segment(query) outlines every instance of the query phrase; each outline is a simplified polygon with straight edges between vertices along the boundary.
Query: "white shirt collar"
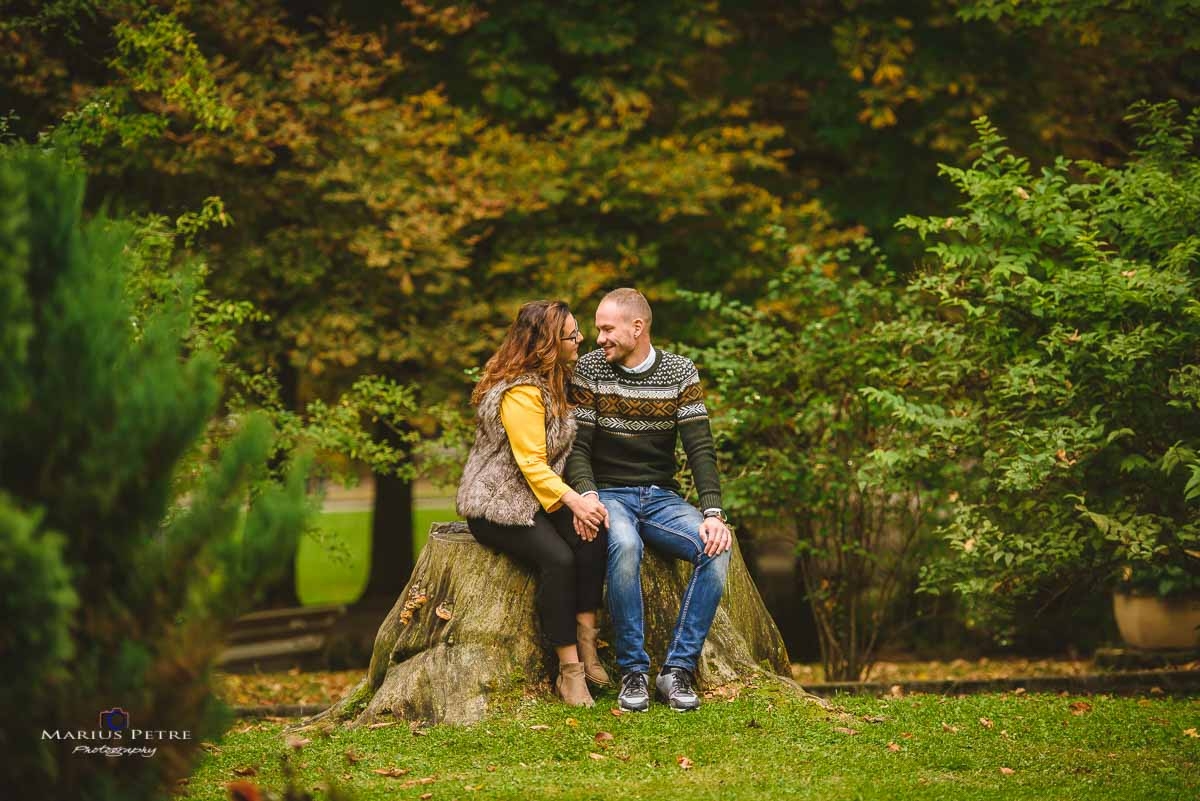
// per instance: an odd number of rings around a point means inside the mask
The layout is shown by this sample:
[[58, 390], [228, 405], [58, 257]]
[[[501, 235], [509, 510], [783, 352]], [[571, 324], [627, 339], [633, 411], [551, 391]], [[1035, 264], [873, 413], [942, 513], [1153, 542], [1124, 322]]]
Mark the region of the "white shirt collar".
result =
[[645, 359], [641, 363], [634, 367], [628, 367], [624, 368], [629, 372], [634, 373], [643, 373], [650, 369], [654, 361], [656, 353], [654, 348], [651, 345], [649, 353]]

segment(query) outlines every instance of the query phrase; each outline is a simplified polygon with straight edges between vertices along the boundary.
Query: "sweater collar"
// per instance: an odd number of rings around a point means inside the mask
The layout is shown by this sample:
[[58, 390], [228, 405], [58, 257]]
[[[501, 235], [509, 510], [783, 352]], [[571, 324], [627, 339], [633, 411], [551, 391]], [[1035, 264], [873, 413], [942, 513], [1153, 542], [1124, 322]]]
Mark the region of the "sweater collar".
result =
[[651, 351], [645, 360], [635, 367], [629, 368], [617, 363], [610, 364], [618, 375], [633, 378], [645, 378], [652, 374], [657, 368], [661, 360], [661, 351], [651, 345]]

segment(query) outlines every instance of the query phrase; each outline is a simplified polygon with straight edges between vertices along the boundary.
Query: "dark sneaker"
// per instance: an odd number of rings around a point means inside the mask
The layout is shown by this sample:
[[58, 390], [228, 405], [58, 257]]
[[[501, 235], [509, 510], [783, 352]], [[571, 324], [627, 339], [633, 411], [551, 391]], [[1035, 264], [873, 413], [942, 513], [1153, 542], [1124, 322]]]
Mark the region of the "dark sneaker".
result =
[[643, 712], [648, 710], [650, 703], [650, 698], [648, 688], [648, 676], [644, 673], [635, 671], [623, 675], [621, 681], [618, 697], [618, 705], [620, 709], [627, 711]]
[[700, 699], [694, 688], [691, 673], [685, 669], [676, 667], [665, 667], [656, 680], [656, 687], [659, 697], [670, 706], [673, 711], [682, 712], [697, 709], [700, 705]]

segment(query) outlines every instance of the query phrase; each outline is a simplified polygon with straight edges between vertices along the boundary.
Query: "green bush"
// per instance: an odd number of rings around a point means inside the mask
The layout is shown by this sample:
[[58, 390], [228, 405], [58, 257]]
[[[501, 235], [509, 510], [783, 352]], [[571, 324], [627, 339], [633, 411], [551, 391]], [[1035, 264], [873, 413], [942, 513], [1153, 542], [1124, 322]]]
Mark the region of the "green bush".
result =
[[[917, 557], [928, 549], [928, 517], [938, 506], [944, 469], [929, 459], [928, 445], [895, 422], [885, 406], [860, 392], [871, 371], [888, 365], [893, 356], [887, 343], [874, 343], [871, 332], [878, 321], [897, 317], [908, 298], [888, 281], [880, 253], [866, 240], [850, 248], [799, 258], [774, 281], [754, 308], [713, 296], [696, 296], [697, 303], [718, 318], [716, 344], [696, 354], [704, 366], [714, 405], [714, 428], [722, 452], [724, 495], [741, 532], [771, 529], [788, 531], [797, 541], [797, 565], [816, 624], [825, 675], [831, 680], [860, 680], [867, 674], [882, 637], [894, 622], [890, 615], [898, 595], [914, 587]], [[874, 280], [863, 279], [857, 265], [864, 262], [876, 269]]]
[[[201, 741], [219, 736], [226, 721], [209, 688], [209, 674], [228, 622], [254, 600], [255, 589], [282, 566], [276, 555], [291, 549], [308, 516], [302, 468], [292, 470], [285, 487], [264, 477], [273, 434], [264, 419], [244, 414], [219, 455], [201, 463], [185, 498], [178, 495], [179, 466], [193, 453], [217, 406], [215, 359], [185, 347], [192, 309], [186, 298], [167, 299], [136, 314], [128, 292], [134, 243], [131, 226], [101, 218], [82, 222], [84, 180], [52, 153], [12, 147], [0, 155], [0, 462], [0, 614], [4, 619], [4, 721], [0, 728], [5, 786], [25, 798], [120, 799], [161, 798], [189, 771]], [[119, 706], [130, 716], [121, 741], [48, 739], [54, 731], [102, 731], [98, 713]], [[74, 753], [79, 745], [155, 747], [153, 757]], [[133, 729], [188, 731], [187, 740], [137, 741]], [[244, 513], [243, 534], [234, 534]]]
[[954, 592], [967, 603], [969, 619], [1007, 641], [1032, 624], [1026, 615], [1126, 578], [1137, 589], [1165, 595], [1200, 590], [1200, 464], [1196, 456], [1200, 443], [1200, 245], [1200, 162], [1196, 149], [1200, 112], [1181, 120], [1177, 106], [1140, 104], [1127, 119], [1140, 130], [1139, 147], [1123, 167], [1060, 159], [1039, 171], [1010, 151], [987, 119], [978, 122], [980, 156], [968, 169], [941, 168], [966, 198], [954, 217], [906, 218], [899, 223], [929, 241], [930, 263], [908, 287], [908, 311], [877, 328], [874, 336], [893, 345], [892, 365], [875, 371], [864, 397], [889, 409], [893, 418], [929, 446], [929, 458], [956, 467], [955, 508], [943, 531], [950, 555], [925, 567], [922, 585], [931, 592]]

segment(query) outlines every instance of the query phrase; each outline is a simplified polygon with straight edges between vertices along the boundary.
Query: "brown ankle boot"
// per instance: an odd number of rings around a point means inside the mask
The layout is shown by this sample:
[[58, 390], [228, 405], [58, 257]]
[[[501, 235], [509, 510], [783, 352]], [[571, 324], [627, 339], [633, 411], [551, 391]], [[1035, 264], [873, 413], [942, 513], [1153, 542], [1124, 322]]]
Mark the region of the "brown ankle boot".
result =
[[586, 626], [577, 622], [577, 641], [580, 658], [585, 668], [586, 679], [596, 684], [604, 686], [611, 685], [611, 680], [598, 658], [597, 649], [597, 643], [598, 629]]
[[556, 692], [568, 706], [594, 707], [594, 702], [587, 688], [583, 662], [559, 664], [559, 674], [555, 684]]

